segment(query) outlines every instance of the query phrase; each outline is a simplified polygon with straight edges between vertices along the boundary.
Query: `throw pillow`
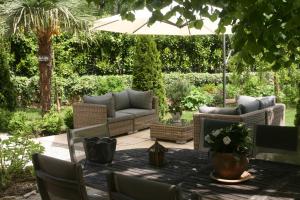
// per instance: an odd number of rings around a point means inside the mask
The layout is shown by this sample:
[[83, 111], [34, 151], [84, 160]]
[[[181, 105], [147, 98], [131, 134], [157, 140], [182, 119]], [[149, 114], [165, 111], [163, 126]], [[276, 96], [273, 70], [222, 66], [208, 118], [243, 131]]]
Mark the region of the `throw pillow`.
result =
[[148, 109], [152, 109], [153, 94], [152, 91], [138, 91], [130, 89], [128, 90], [127, 90], [129, 97], [130, 102], [130, 106], [133, 108]]
[[260, 104], [258, 100], [253, 101], [248, 103], [242, 104], [239, 105], [240, 111], [241, 109], [241, 114], [243, 114], [255, 111], [260, 109]]
[[275, 104], [275, 96], [267, 96], [265, 97], [260, 98], [262, 99], [258, 99], [258, 100], [260, 104], [260, 109], [262, 109], [276, 105]]
[[115, 109], [114, 100], [111, 93], [106, 94], [101, 96], [86, 96], [88, 95], [83, 96], [83, 102], [85, 103], [96, 104], [105, 105], [107, 108], [107, 117], [115, 117]]
[[256, 101], [256, 98], [254, 97], [249, 96], [245, 96], [241, 95], [242, 96], [238, 96], [237, 101], [237, 105], [242, 104], [247, 104], [251, 102]]
[[199, 112], [202, 113], [220, 114], [227, 115], [240, 115], [241, 113], [240, 108], [238, 107], [228, 107], [224, 108], [212, 107], [203, 106], [199, 108]]
[[130, 103], [128, 94], [127, 90], [124, 90], [124, 91], [116, 93], [113, 93], [113, 96], [115, 104], [115, 109], [118, 110], [128, 109], [130, 107]]

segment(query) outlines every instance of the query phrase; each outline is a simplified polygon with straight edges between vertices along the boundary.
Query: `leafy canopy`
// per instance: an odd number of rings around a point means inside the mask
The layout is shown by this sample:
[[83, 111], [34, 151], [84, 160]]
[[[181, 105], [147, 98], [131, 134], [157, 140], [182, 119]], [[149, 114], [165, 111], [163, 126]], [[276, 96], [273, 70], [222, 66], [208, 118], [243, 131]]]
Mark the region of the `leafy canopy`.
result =
[[[226, 25], [233, 25], [233, 34], [232, 38], [234, 51], [239, 60], [250, 64], [254, 63], [256, 55], [260, 55], [262, 59], [270, 63], [274, 69], [278, 69], [282, 67], [288, 67], [293, 63], [298, 63], [299, 59], [300, 29], [300, 25], [298, 22], [300, 18], [300, 1], [278, 0], [245, 0], [241, 1], [227, 0], [178, 0], [174, 1], [170, 0], [126, 0], [126, 6], [120, 9], [120, 13], [125, 19], [134, 20], [134, 11], [127, 8], [139, 9], [145, 6], [153, 13], [148, 23], [151, 24], [157, 21], [168, 20], [173, 16], [177, 16], [176, 26], [180, 26], [187, 22], [190, 27], [202, 28], [203, 22], [202, 17], [207, 17], [214, 21], [219, 17], [220, 20], [218, 32], [223, 34]], [[167, 12], [163, 12], [163, 8], [169, 6], [171, 9]], [[210, 5], [222, 8], [222, 10], [216, 9]], [[115, 0], [108, 0], [104, 2], [115, 2]]]
[[68, 31], [72, 31], [81, 28], [84, 24], [73, 15], [71, 11], [78, 5], [71, 0], [62, 1], [56, 0], [8, 0], [0, 4], [0, 15], [5, 18], [11, 32], [24, 31], [32, 30], [39, 35], [47, 34], [49, 37], [53, 35], [58, 35], [61, 29]]

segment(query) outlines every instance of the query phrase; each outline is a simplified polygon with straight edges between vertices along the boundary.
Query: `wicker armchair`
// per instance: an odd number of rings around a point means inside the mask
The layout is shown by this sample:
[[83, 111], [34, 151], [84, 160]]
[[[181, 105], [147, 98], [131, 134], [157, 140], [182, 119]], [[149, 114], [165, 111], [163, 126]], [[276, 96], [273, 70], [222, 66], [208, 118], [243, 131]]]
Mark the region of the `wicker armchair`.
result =
[[275, 106], [269, 107], [264, 109], [258, 110], [244, 114], [238, 115], [210, 114], [212, 113], [196, 113], [193, 115], [194, 131], [194, 149], [199, 150], [201, 146], [200, 142], [204, 143], [203, 138], [204, 138], [202, 129], [203, 119], [211, 119], [227, 121], [234, 122], [244, 122], [248, 128], [252, 129], [257, 125], [280, 125], [280, 126], [284, 125], [285, 115], [285, 105], [283, 104], [276, 104]]
[[115, 136], [126, 133], [133, 132], [144, 129], [149, 127], [150, 122], [156, 121], [158, 118], [158, 98], [153, 96], [152, 107], [156, 112], [150, 114], [136, 117], [134, 115], [131, 119], [113, 120], [110, 121], [107, 115], [107, 109], [105, 105], [94, 104], [82, 103], [77, 103], [73, 104], [73, 111], [74, 115], [73, 118], [74, 124], [74, 128], [79, 128], [94, 125], [107, 123], [108, 133], [109, 136]]

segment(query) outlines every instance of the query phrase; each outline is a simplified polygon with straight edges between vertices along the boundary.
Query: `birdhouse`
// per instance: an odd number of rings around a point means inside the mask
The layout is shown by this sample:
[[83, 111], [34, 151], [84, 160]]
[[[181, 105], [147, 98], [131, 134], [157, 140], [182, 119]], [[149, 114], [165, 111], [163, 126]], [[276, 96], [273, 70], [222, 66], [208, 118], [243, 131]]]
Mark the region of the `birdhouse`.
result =
[[166, 151], [167, 153], [167, 148], [164, 147], [160, 144], [159, 144], [157, 140], [156, 140], [154, 144], [148, 149], [149, 155], [149, 161], [150, 165], [153, 165], [157, 167], [161, 167], [164, 163], [164, 155]]

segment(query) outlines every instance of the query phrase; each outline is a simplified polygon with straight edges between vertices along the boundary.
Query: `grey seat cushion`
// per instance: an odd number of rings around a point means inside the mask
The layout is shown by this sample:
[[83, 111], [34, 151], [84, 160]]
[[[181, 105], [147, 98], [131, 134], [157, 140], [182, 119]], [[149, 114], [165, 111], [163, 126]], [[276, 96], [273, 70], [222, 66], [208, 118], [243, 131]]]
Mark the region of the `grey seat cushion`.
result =
[[224, 108], [214, 107], [201, 106], [203, 107], [199, 107], [199, 112], [202, 113], [220, 114], [227, 115], [240, 115], [241, 113], [240, 108], [238, 107], [228, 107]]
[[238, 96], [237, 101], [237, 103], [238, 105], [243, 104], [247, 104], [252, 102], [256, 100], [256, 98], [255, 97], [240, 95], [242, 96]]
[[126, 109], [130, 107], [130, 102], [127, 90], [124, 90], [124, 91], [116, 93], [113, 93], [113, 95], [115, 103], [115, 108], [118, 112], [118, 110]]
[[113, 118], [108, 118], [108, 122], [117, 122], [126, 120], [130, 120], [134, 119], [134, 115], [132, 114], [122, 112], [118, 111], [115, 112], [115, 117]]
[[138, 91], [130, 89], [128, 90], [127, 90], [129, 97], [130, 103], [130, 107], [133, 108], [148, 109], [152, 109], [153, 94], [152, 91]]
[[260, 104], [260, 109], [262, 109], [276, 105], [275, 104], [275, 96], [265, 96], [267, 97], [263, 97], [259, 99], [258, 100]]
[[[223, 120], [207, 119], [203, 119], [202, 128], [202, 132], [204, 135], [204, 139], [206, 135], [210, 133], [214, 130], [227, 127], [233, 125], [233, 124], [237, 124], [240, 122], [227, 121]], [[206, 141], [205, 140], [204, 145], [205, 147], [209, 147]]]
[[107, 108], [107, 117], [115, 117], [115, 103], [113, 97], [111, 93], [107, 93], [107, 94], [99, 96], [86, 96], [88, 95], [83, 96], [83, 102], [86, 103], [94, 104], [105, 105]]
[[241, 114], [243, 114], [255, 111], [260, 109], [260, 104], [258, 100], [253, 101], [248, 103], [242, 104], [239, 105], [240, 111], [241, 109]]
[[122, 113], [131, 114], [135, 116], [135, 117], [139, 117], [153, 114], [155, 113], [155, 109], [149, 109], [151, 110], [145, 109], [140, 109], [132, 108], [128, 108], [130, 109], [119, 110], [118, 112]]

